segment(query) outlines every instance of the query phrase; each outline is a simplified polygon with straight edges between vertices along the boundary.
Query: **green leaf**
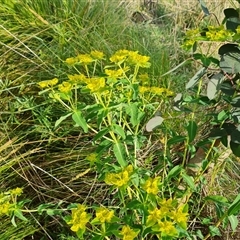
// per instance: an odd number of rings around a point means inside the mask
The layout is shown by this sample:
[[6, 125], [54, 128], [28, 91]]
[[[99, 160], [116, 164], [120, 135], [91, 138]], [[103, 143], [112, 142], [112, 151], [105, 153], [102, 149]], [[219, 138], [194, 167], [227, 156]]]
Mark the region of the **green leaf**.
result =
[[209, 135], [209, 139], [218, 139], [228, 135], [226, 130], [225, 129], [215, 128], [213, 129], [212, 129]]
[[69, 117], [69, 116], [73, 114], [71, 113], [66, 114], [68, 115], [62, 116], [55, 122], [55, 128], [63, 121]]
[[127, 105], [126, 110], [127, 113], [130, 117], [130, 121], [133, 126], [135, 126], [139, 123], [138, 116], [138, 103], [129, 103], [131, 104]]
[[240, 24], [240, 22], [239, 17], [230, 17], [232, 18], [228, 18], [226, 22], [226, 28], [229, 30], [231, 30], [236, 32], [236, 30]]
[[218, 114], [217, 119], [219, 121], [223, 121], [227, 119], [228, 117], [228, 115], [226, 111], [223, 110]]
[[182, 173], [182, 176], [184, 180], [188, 185], [191, 189], [191, 190], [195, 191], [196, 187], [195, 186], [193, 177], [186, 174], [187, 173]]
[[228, 216], [234, 215], [238, 213], [240, 209], [240, 195], [239, 193], [233, 202], [229, 207], [228, 212]]
[[240, 96], [236, 96], [238, 97], [233, 98], [231, 102], [231, 105], [234, 107], [240, 107]]
[[225, 94], [230, 96], [234, 96], [232, 95], [234, 94], [236, 89], [234, 87], [230, 82], [225, 81], [224, 83], [223, 81], [220, 87], [221, 91]]
[[174, 167], [173, 167], [169, 172], [167, 176], [167, 178], [168, 182], [171, 178], [177, 177], [182, 170], [182, 166], [178, 165]]
[[228, 54], [226, 53], [233, 52], [240, 53], [240, 50], [238, 45], [236, 44], [227, 43], [227, 44], [222, 45], [218, 50], [218, 54], [221, 55]]
[[231, 74], [236, 74], [240, 72], [240, 53], [238, 52], [228, 52], [221, 56], [220, 63], [219, 62], [219, 67], [225, 72]]
[[22, 211], [20, 209], [16, 209], [15, 211], [14, 209], [14, 215], [20, 219], [24, 221], [28, 221], [28, 219], [27, 218], [23, 216]]
[[109, 132], [109, 129], [107, 128], [105, 128], [103, 129], [96, 134], [93, 139], [93, 142], [95, 142], [100, 139]]
[[229, 221], [233, 232], [235, 232], [239, 222], [238, 219], [238, 217], [234, 215], [230, 215], [232, 216], [228, 216], [228, 219]]
[[238, 18], [239, 16], [238, 11], [236, 9], [232, 8], [225, 8], [227, 9], [223, 9], [225, 10], [223, 11], [226, 18], [228, 19], [229, 18], [234, 17]]
[[121, 167], [125, 167], [127, 164], [126, 160], [125, 159], [125, 150], [124, 145], [120, 142], [116, 142], [118, 143], [114, 143], [113, 147], [113, 151], [117, 160]]
[[187, 126], [186, 128], [188, 132], [189, 143], [190, 142], [191, 142], [195, 139], [197, 132], [197, 126], [196, 122], [192, 121], [189, 121]]
[[86, 134], [88, 131], [88, 127], [86, 121], [82, 115], [81, 111], [77, 110], [75, 110], [72, 115], [72, 118], [77, 125], [81, 127], [82, 127], [82, 128]]
[[206, 8], [206, 4], [203, 0], [199, 0], [199, 2], [203, 11], [205, 15], [206, 16], [210, 15], [210, 13], [207, 7]]
[[231, 114], [233, 119], [235, 123], [240, 123], [240, 109], [239, 108], [237, 109], [233, 109], [232, 113]]
[[119, 135], [124, 139], [122, 140], [126, 139], [126, 136], [123, 128], [120, 126], [116, 124], [113, 124], [113, 131], [117, 134]]
[[229, 200], [225, 197], [218, 195], [211, 195], [213, 196], [209, 196], [205, 197], [205, 200], [208, 201], [212, 201], [223, 205], [227, 205], [228, 201]]
[[231, 141], [235, 143], [240, 144], [240, 126], [237, 127], [239, 128], [236, 128], [233, 132], [232, 130], [231, 137]]
[[186, 139], [186, 137], [184, 136], [175, 136], [171, 138], [170, 138], [167, 143], [168, 147], [169, 146], [173, 144], [184, 142]]
[[209, 228], [211, 236], [221, 236], [220, 230], [215, 226], [209, 226]]
[[232, 141], [230, 141], [230, 147], [232, 151], [235, 156], [240, 157], [240, 144], [236, 143]]
[[225, 77], [224, 76], [222, 73], [216, 73], [218, 74], [214, 74], [209, 81], [207, 87], [207, 96], [210, 100], [214, 99], [220, 88], [221, 84]]
[[205, 67], [204, 67], [200, 69], [189, 81], [186, 86], [186, 89], [188, 89], [196, 85], [198, 81], [206, 72], [207, 68]]

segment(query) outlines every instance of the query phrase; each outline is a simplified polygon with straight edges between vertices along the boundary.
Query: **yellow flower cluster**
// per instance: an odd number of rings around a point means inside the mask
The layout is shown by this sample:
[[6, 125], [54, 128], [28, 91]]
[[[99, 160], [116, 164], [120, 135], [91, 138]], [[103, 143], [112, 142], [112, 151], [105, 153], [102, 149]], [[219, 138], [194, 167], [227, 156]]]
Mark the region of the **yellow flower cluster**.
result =
[[18, 187], [14, 189], [12, 189], [9, 191], [11, 195], [15, 196], [19, 196], [23, 193], [23, 189]]
[[99, 51], [91, 51], [91, 53], [89, 54], [80, 54], [75, 57], [68, 58], [64, 61], [69, 65], [82, 64], [87, 65], [97, 60], [101, 60], [104, 59], [104, 53]]
[[122, 69], [115, 70], [105, 69], [105, 73], [110, 77], [112, 78], [116, 78], [120, 77], [124, 74], [124, 70]]
[[156, 87], [140, 86], [139, 89], [139, 91], [141, 94], [150, 93], [157, 95], [161, 95], [165, 94], [167, 96], [173, 96], [174, 94], [173, 92], [168, 89], [164, 88]]
[[117, 188], [119, 188], [127, 184], [129, 181], [131, 177], [131, 175], [133, 171], [133, 167], [134, 166], [130, 165], [128, 166], [120, 172], [118, 173], [107, 173], [105, 179], [105, 183], [109, 185], [113, 185]]
[[151, 65], [149, 61], [150, 59], [150, 57], [141, 55], [136, 51], [120, 50], [115, 53], [111, 58], [110, 56], [110, 61], [116, 63], [116, 64], [120, 64], [124, 62], [125, 60], [128, 64], [132, 65], [136, 65], [143, 68], [149, 68]]
[[87, 77], [83, 74], [75, 74], [73, 75], [68, 75], [68, 77], [69, 81], [73, 84], [85, 83], [87, 81]]
[[85, 210], [86, 210], [86, 206], [79, 204], [78, 203], [77, 208], [72, 209], [72, 219], [67, 223], [70, 225], [72, 225], [71, 230], [75, 232], [78, 232], [80, 230], [85, 230], [86, 225], [89, 221], [91, 217]]
[[101, 77], [100, 78], [94, 77], [96, 78], [92, 78], [87, 81], [87, 88], [91, 90], [91, 92], [98, 92], [103, 88], [105, 87], [105, 78]]
[[18, 187], [10, 190], [6, 192], [0, 194], [0, 216], [3, 215], [7, 215], [11, 212], [13, 208], [16, 203], [17, 198], [16, 197], [21, 195], [23, 191], [23, 189]]
[[120, 233], [122, 237], [123, 240], [134, 240], [134, 238], [136, 238], [140, 230], [135, 230], [131, 229], [128, 225], [124, 225], [126, 226], [123, 226], [121, 231]]
[[208, 31], [206, 32], [206, 36], [208, 40], [213, 41], [224, 41], [231, 40], [233, 35], [234, 34], [230, 31], [225, 29], [223, 25], [217, 27], [211, 26], [208, 27]]
[[108, 210], [107, 208], [101, 207], [97, 209], [96, 212], [96, 218], [102, 223], [106, 223], [104, 222], [110, 223], [112, 219], [114, 216], [114, 211], [112, 210]]
[[56, 78], [54, 78], [54, 79], [42, 81], [37, 84], [42, 88], [52, 87], [56, 85], [58, 83], [58, 79]]
[[161, 232], [162, 236], [171, 236], [173, 237], [178, 235], [177, 226], [177, 225], [184, 229], [187, 229], [188, 214], [186, 210], [184, 208], [185, 206], [183, 205], [176, 208], [176, 203], [171, 199], [165, 200], [167, 199], [163, 199], [163, 200], [159, 202], [160, 206], [160, 208], [156, 208], [148, 211], [147, 224], [148, 227], [152, 227], [152, 230]]
[[149, 177], [151, 178], [148, 178], [145, 182], [142, 187], [148, 194], [152, 194], [157, 195], [159, 191], [159, 190], [158, 186], [160, 181], [160, 177], [153, 178]]
[[72, 84], [70, 82], [64, 81], [64, 82], [58, 85], [58, 90], [63, 93], [69, 93], [72, 89]]
[[88, 155], [85, 159], [87, 160], [92, 164], [97, 161], [97, 155], [98, 157], [97, 153], [92, 153]]

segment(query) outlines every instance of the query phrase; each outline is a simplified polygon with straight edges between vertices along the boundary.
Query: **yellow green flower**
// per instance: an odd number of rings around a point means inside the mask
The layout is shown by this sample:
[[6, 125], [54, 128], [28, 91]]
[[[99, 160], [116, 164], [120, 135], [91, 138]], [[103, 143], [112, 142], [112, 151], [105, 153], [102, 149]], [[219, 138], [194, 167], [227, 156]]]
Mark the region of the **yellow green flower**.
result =
[[14, 189], [12, 189], [9, 191], [11, 195], [21, 196], [20, 195], [22, 194], [23, 190], [24, 189], [18, 187]]
[[0, 204], [0, 215], [8, 214], [9, 213], [11, 208], [11, 204], [9, 202], [5, 202], [5, 203]]
[[159, 191], [158, 186], [159, 185], [160, 177], [150, 178], [152, 177], [148, 178], [145, 182], [142, 187], [148, 194], [152, 194], [157, 195]]
[[87, 159], [91, 164], [97, 161], [98, 154], [96, 153], [92, 153], [90, 154], [86, 157], [86, 161]]
[[77, 74], [73, 75], [68, 75], [68, 78], [72, 84], [86, 83], [88, 81], [87, 77], [83, 74]]
[[56, 85], [58, 83], [58, 79], [56, 78], [49, 80], [45, 80], [38, 83], [38, 85], [42, 88], [52, 87]]
[[78, 204], [77, 208], [73, 209], [72, 212], [72, 219], [67, 223], [70, 225], [72, 225], [71, 230], [75, 232], [79, 231], [80, 230], [85, 230], [86, 225], [89, 221], [91, 217], [85, 210], [86, 210], [86, 206], [79, 204]]
[[159, 225], [153, 228], [153, 229], [157, 231], [160, 231], [163, 236], [169, 236], [174, 237], [178, 235], [178, 232], [175, 226], [174, 227], [174, 223], [169, 221], [159, 221], [158, 224]]
[[93, 78], [89, 79], [87, 86], [87, 89], [88, 87], [91, 91], [92, 92], [97, 92], [101, 90], [101, 89], [105, 87], [105, 78], [101, 77], [99, 78]]
[[91, 63], [95, 60], [88, 54], [79, 54], [77, 57], [77, 58], [79, 62], [79, 63], [86, 64], [86, 65]]
[[149, 77], [147, 73], [145, 74], [140, 74], [139, 77], [140, 80], [142, 85], [145, 86], [149, 85], [150, 78]]
[[131, 177], [131, 175], [133, 171], [133, 166], [131, 165], [129, 165], [122, 171], [118, 173], [107, 173], [105, 179], [105, 183], [109, 185], [114, 185], [115, 187], [119, 188], [127, 184], [129, 181]]
[[74, 57], [70, 57], [72, 58], [68, 58], [64, 61], [69, 65], [73, 65], [79, 62], [78, 58]]
[[105, 69], [105, 73], [110, 77], [115, 78], [121, 77], [123, 75], [124, 71], [121, 69], [115, 70]]
[[128, 64], [137, 65], [140, 67], [144, 68], [148, 68], [152, 65], [151, 64], [149, 61], [150, 57], [148, 56], [144, 56], [137, 53], [139, 52], [135, 51], [129, 51], [129, 52], [128, 56], [129, 54], [127, 61], [130, 63]]
[[135, 230], [131, 229], [128, 225], [124, 226], [123, 226], [121, 231], [120, 234], [122, 235], [122, 239], [125, 240], [132, 240], [137, 237], [137, 236], [139, 232], [139, 230]]
[[169, 216], [183, 228], [186, 229], [187, 227], [188, 213], [184, 211], [184, 206], [182, 206], [177, 209], [178, 210], [173, 210], [170, 214]]
[[69, 82], [64, 81], [63, 83], [58, 85], [58, 90], [63, 93], [69, 93], [70, 92], [72, 88], [72, 84]]
[[209, 39], [207, 40], [216, 41], [222, 41], [231, 40], [231, 39], [233, 35], [234, 34], [230, 31], [225, 29], [223, 25], [216, 27], [212, 26], [208, 26], [208, 31], [206, 33], [206, 37]]
[[124, 62], [124, 60], [126, 60], [128, 56], [129, 52], [128, 50], [120, 50], [118, 51], [110, 57], [110, 61], [118, 64]]
[[153, 210], [149, 210], [148, 212], [149, 214], [147, 218], [147, 226], [151, 226], [160, 221], [161, 221], [162, 218], [166, 217], [166, 213], [161, 210], [161, 209], [156, 208]]
[[108, 210], [107, 208], [101, 207], [97, 209], [96, 212], [96, 218], [102, 223], [106, 223], [104, 222], [110, 223], [114, 215], [114, 211], [112, 210]]
[[160, 200], [159, 199], [158, 203], [161, 207], [161, 211], [165, 214], [166, 214], [166, 215], [170, 213], [170, 209], [171, 210], [175, 208], [175, 203], [177, 202], [172, 200], [174, 199], [171, 199], [171, 198], [167, 200], [165, 198]]
[[94, 50], [93, 52], [92, 50], [90, 54], [92, 58], [98, 60], [102, 60], [104, 57], [104, 53], [103, 52]]
[[150, 93], [150, 90], [151, 88], [147, 86], [140, 86], [139, 88], [139, 92], [142, 94], [147, 93], [145, 92]]

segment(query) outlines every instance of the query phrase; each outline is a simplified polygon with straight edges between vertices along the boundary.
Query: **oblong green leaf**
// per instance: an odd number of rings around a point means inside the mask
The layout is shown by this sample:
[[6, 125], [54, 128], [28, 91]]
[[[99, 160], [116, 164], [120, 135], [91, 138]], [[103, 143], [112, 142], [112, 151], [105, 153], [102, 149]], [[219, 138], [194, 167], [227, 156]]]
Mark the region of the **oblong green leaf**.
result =
[[100, 139], [109, 132], [109, 128], [105, 128], [103, 129], [96, 134], [93, 139], [93, 143], [94, 142]]
[[182, 177], [187, 184], [191, 189], [195, 191], [196, 187], [195, 186], [193, 177], [190, 176], [184, 173], [182, 173]]
[[214, 99], [216, 95], [220, 88], [220, 86], [222, 82], [224, 79], [224, 75], [221, 73], [216, 73], [218, 74], [214, 74], [209, 81], [207, 87], [207, 96], [210, 100]]
[[235, 156], [240, 157], [240, 144], [236, 143], [232, 141], [230, 141], [230, 147], [232, 151]]
[[126, 139], [126, 137], [124, 129], [120, 126], [116, 124], [113, 124], [112, 128], [113, 126], [113, 130], [116, 134], [120, 135], [123, 139]]
[[72, 116], [72, 113], [68, 113], [68, 114], [60, 117], [55, 123], [55, 128], [63, 121], [69, 117], [71, 114]]
[[235, 232], [239, 222], [238, 219], [238, 217], [234, 215], [230, 215], [232, 216], [228, 216], [228, 219], [229, 221], [233, 232]]
[[189, 81], [186, 86], [186, 89], [188, 89], [196, 85], [198, 81], [206, 72], [207, 68], [205, 67], [204, 67], [200, 69]]
[[125, 149], [123, 143], [119, 142], [115, 143], [113, 145], [113, 150], [114, 154], [117, 159], [117, 160], [121, 167], [125, 167], [127, 164], [125, 157], [126, 153], [125, 155]]
[[83, 116], [82, 115], [81, 111], [77, 110], [75, 110], [72, 115], [72, 118], [77, 125], [81, 127], [82, 127], [82, 128], [86, 134], [88, 132], [88, 128], [87, 123]]
[[240, 195], [239, 193], [233, 202], [229, 207], [228, 212], [228, 216], [234, 215], [238, 213], [240, 210]]
[[186, 136], [175, 136], [171, 138], [167, 141], [167, 144], [168, 146], [174, 144], [184, 142], [186, 140]]
[[174, 167], [173, 167], [169, 172], [167, 176], [167, 178], [168, 182], [171, 178], [177, 177], [182, 170], [182, 166], [178, 165]]
[[198, 129], [196, 122], [194, 121], [189, 121], [187, 127], [186, 127], [188, 134], [189, 142], [191, 142], [195, 139], [197, 132], [197, 127]]

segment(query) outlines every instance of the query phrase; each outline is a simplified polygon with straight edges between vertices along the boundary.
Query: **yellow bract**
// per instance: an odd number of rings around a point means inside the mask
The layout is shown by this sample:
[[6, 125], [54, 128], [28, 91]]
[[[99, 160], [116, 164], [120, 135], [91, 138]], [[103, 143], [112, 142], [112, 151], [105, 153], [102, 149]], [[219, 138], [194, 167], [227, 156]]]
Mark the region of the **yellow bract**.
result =
[[135, 230], [131, 229], [128, 225], [124, 226], [123, 226], [121, 231], [120, 234], [122, 235], [122, 239], [125, 240], [133, 240], [136, 236], [137, 238], [137, 236], [139, 232], [139, 230]]
[[152, 178], [151, 177], [147, 179], [145, 183], [144, 183], [142, 187], [148, 194], [152, 194], [157, 195], [159, 191], [158, 187], [160, 179], [160, 177]]
[[92, 92], [98, 92], [103, 88], [105, 87], [105, 79], [102, 77], [98, 78], [92, 78], [88, 80], [87, 89], [88, 87], [91, 91]]
[[0, 204], [0, 215], [8, 214], [10, 210], [11, 206], [12, 205], [8, 202], [7, 202]]
[[23, 190], [22, 188], [17, 187], [17, 188], [10, 190], [10, 194], [13, 195], [20, 196], [22, 194]]
[[113, 185], [118, 188], [121, 187], [125, 185], [129, 182], [131, 175], [133, 171], [133, 166], [131, 165], [129, 165], [122, 171], [118, 173], [110, 173], [106, 174], [105, 180], [106, 184], [111, 185]]
[[91, 217], [86, 211], [85, 213], [86, 207], [84, 205], [78, 204], [77, 208], [72, 210], [72, 219], [67, 223], [70, 225], [72, 225], [71, 230], [75, 232], [76, 232], [81, 229], [81, 230], [85, 230], [85, 227], [86, 225], [89, 221]]
[[42, 81], [37, 84], [42, 88], [52, 87], [56, 85], [58, 83], [58, 79], [56, 78], [54, 78], [54, 79]]
[[93, 62], [95, 60], [88, 54], [79, 54], [77, 57], [77, 58], [79, 62], [80, 63], [85, 64], [89, 64]]
[[169, 221], [165, 221], [161, 222], [161, 220], [158, 224], [159, 230], [163, 235], [172, 236], [177, 236], [178, 234], [178, 232], [174, 225], [174, 223]]
[[72, 88], [72, 84], [69, 82], [64, 81], [63, 83], [58, 85], [58, 90], [63, 93], [69, 93], [70, 92]]
[[90, 54], [92, 58], [98, 60], [102, 60], [104, 57], [104, 53], [99, 51], [95, 51], [97, 50], [93, 51], [92, 50]]
[[114, 211], [112, 210], [108, 210], [107, 208], [101, 207], [97, 209], [96, 212], [96, 218], [102, 223], [109, 222], [107, 223], [111, 222], [112, 219], [114, 215]]

